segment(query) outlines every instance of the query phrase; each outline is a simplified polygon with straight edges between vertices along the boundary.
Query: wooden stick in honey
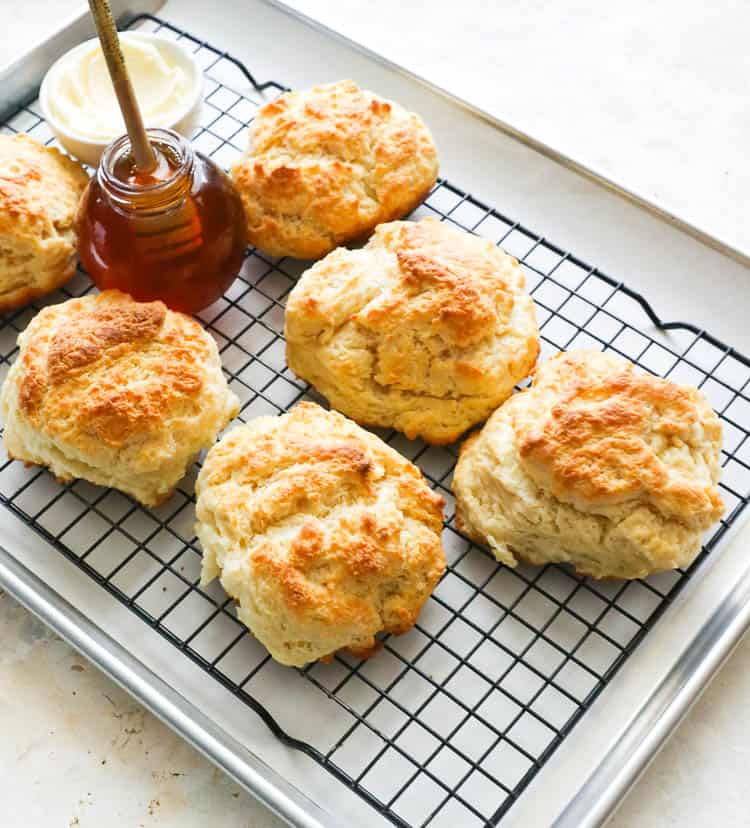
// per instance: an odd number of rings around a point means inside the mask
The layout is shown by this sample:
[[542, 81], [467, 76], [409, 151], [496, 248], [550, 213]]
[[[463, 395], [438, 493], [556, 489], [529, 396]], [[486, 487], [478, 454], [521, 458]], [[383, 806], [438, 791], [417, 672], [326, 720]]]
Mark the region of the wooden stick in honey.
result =
[[148, 138], [134, 91], [123, 56], [117, 31], [108, 0], [89, 0], [89, 6], [94, 19], [98, 35], [130, 141], [137, 169], [141, 172], [150, 172], [156, 165], [156, 158]]

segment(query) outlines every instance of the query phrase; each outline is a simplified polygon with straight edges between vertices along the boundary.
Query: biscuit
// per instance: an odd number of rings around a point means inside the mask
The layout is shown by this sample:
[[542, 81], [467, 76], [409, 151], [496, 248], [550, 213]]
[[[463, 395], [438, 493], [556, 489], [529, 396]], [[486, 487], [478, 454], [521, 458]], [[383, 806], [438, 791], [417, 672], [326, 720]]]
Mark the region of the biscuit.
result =
[[366, 237], [379, 223], [408, 215], [426, 196], [437, 179], [437, 152], [432, 137], [420, 118], [396, 103], [359, 88], [353, 81], [348, 80], [285, 94], [261, 108], [252, 125], [249, 152], [234, 167], [231, 174], [244, 202], [250, 242], [268, 254], [308, 259], [319, 258], [344, 243]]
[[88, 177], [82, 166], [55, 149], [46, 147], [27, 134], [19, 134], [14, 136], [0, 135], [0, 312], [16, 308], [59, 287], [72, 277], [77, 263], [74, 221], [79, 201], [88, 182]]
[[162, 302], [139, 303], [117, 290], [45, 307], [18, 337], [19, 353], [0, 391], [0, 402], [5, 428], [3, 439], [9, 457], [48, 467], [62, 483], [77, 478], [121, 490], [149, 507], [167, 500], [200, 449], [209, 447], [238, 409], [238, 401], [227, 386], [214, 340], [189, 316], [168, 310]]
[[380, 225], [366, 247], [359, 250], [338, 249], [304, 273], [288, 298], [286, 313], [287, 362], [290, 368], [326, 396], [333, 407], [363, 424], [396, 428], [411, 438], [419, 436], [432, 444], [449, 443], [487, 416], [512, 393], [513, 386], [530, 372], [538, 356], [539, 340], [533, 303], [525, 289], [525, 279], [517, 262], [489, 241], [428, 218], [418, 222], [396, 222]]
[[219, 575], [225, 591], [238, 602], [237, 615], [279, 663], [296, 667], [328, 656], [345, 647], [361, 658], [373, 653], [378, 632], [401, 634], [409, 630], [446, 567], [441, 542], [443, 499], [429, 488], [416, 467], [378, 438], [337, 413], [303, 401], [280, 417], [262, 416], [228, 432], [208, 454], [197, 480], [197, 533], [203, 548], [203, 585]]
[[721, 424], [702, 393], [692, 387], [637, 372], [632, 364], [612, 354], [587, 350], [559, 354], [539, 365], [531, 389], [515, 395], [494, 413], [480, 433], [470, 437], [462, 448], [453, 479], [459, 529], [478, 542], [487, 544], [501, 562], [514, 567], [518, 558], [536, 565], [558, 562], [571, 563], [580, 574], [601, 578], [640, 578], [659, 571], [688, 566], [701, 550], [701, 534], [721, 517], [724, 506], [717, 486], [720, 476]]

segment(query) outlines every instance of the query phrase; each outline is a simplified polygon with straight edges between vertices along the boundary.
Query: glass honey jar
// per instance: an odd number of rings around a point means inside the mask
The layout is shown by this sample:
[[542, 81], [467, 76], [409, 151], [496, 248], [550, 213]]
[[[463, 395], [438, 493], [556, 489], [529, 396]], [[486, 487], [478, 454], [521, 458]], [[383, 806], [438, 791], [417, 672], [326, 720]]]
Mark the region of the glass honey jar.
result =
[[99, 289], [117, 288], [142, 301], [161, 299], [170, 308], [193, 314], [216, 301], [233, 282], [242, 265], [246, 243], [246, 227], [241, 200], [230, 179], [215, 163], [194, 150], [187, 140], [172, 130], [148, 129], [148, 134], [157, 162], [155, 168], [147, 174], [137, 170], [127, 135], [118, 138], [106, 149], [82, 199], [76, 221], [80, 260]]

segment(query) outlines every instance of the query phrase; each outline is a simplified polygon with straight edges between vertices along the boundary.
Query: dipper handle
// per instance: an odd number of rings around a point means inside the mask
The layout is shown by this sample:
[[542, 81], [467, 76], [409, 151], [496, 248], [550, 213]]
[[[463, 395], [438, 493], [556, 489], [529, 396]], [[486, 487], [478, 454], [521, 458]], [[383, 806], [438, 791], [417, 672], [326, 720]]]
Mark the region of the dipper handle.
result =
[[140, 172], [147, 173], [153, 170], [156, 165], [156, 158], [148, 138], [132, 84], [124, 59], [117, 30], [108, 0], [89, 0], [89, 6], [94, 19], [98, 35], [132, 148], [136, 166]]

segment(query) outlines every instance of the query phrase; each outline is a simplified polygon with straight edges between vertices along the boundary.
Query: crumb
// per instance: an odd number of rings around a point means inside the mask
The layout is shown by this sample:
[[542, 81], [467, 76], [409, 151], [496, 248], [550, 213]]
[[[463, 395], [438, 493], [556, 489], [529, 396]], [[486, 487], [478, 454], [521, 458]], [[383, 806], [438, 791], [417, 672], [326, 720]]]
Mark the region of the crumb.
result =
[[106, 759], [102, 759], [101, 762], [101, 766], [106, 765], [107, 761]]
[[71, 664], [70, 670], [76, 672], [81, 672], [85, 671], [85, 668], [81, 665], [77, 664], [73, 664], [72, 666]]

